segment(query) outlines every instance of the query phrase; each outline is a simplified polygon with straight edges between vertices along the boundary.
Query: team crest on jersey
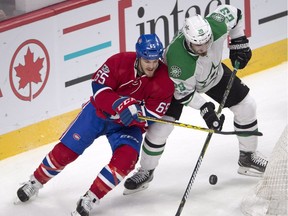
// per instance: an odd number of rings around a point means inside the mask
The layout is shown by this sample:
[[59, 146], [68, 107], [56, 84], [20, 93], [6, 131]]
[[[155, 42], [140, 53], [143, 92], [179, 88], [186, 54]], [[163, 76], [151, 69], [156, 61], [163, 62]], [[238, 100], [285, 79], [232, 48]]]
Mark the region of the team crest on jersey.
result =
[[211, 16], [211, 18], [218, 22], [222, 22], [226, 19], [225, 18], [222, 14], [217, 13], [213, 13]]
[[171, 68], [170, 75], [172, 77], [177, 78], [181, 76], [181, 69], [177, 66], [173, 65]]
[[74, 140], [78, 141], [82, 138], [81, 137], [78, 133], [74, 133], [73, 136]]

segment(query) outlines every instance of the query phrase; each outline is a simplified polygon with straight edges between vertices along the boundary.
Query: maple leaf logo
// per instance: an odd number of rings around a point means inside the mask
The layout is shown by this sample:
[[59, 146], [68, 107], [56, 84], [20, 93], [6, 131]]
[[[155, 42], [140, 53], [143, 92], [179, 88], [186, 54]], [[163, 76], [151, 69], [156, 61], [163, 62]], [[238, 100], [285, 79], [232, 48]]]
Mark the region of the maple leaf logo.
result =
[[44, 89], [47, 83], [49, 77], [50, 69], [50, 60], [48, 51], [44, 44], [40, 41], [34, 39], [30, 39], [23, 42], [15, 51], [11, 60], [9, 70], [9, 79], [11, 88], [16, 97], [24, 101], [31, 101], [40, 95]]
[[39, 56], [35, 62], [34, 61], [34, 52], [33, 54], [28, 46], [28, 49], [24, 57], [25, 63], [24, 65], [20, 64], [14, 68], [16, 72], [16, 76], [20, 78], [18, 90], [23, 88], [23, 89], [29, 84], [30, 93], [31, 93], [32, 87], [32, 83], [39, 84], [37, 83], [42, 82], [40, 71], [43, 67], [43, 64], [44, 58], [39, 58]]

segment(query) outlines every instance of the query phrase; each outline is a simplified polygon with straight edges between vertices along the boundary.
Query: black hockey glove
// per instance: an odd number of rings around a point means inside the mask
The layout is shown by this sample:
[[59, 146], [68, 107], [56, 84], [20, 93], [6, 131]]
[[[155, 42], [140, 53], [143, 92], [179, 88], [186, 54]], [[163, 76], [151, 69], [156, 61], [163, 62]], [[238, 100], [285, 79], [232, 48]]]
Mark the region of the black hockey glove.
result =
[[235, 39], [232, 39], [230, 45], [229, 43], [230, 52], [230, 56], [229, 56], [232, 63], [233, 67], [235, 67], [235, 62], [236, 60], [240, 63], [239, 68], [239, 69], [243, 69], [247, 64], [251, 58], [252, 57], [252, 53], [250, 48], [249, 45], [249, 40], [245, 37], [247, 36], [243, 36]]
[[214, 112], [215, 106], [212, 102], [206, 102], [200, 109], [200, 113], [203, 118], [205, 121], [209, 129], [215, 129], [221, 131], [222, 129], [223, 124], [225, 119], [225, 117], [223, 114], [218, 118], [215, 111]]

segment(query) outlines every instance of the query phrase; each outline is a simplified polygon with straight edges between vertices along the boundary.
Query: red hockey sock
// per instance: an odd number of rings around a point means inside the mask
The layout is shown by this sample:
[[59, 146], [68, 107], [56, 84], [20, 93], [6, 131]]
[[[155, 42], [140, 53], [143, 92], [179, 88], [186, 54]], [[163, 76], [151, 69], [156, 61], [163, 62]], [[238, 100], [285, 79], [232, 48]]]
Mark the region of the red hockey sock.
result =
[[108, 192], [118, 185], [130, 172], [134, 169], [138, 159], [138, 155], [137, 151], [130, 146], [128, 145], [123, 145], [118, 148], [117, 148], [113, 154], [109, 164], [104, 167], [100, 172], [93, 183], [90, 188], [90, 192], [91, 191], [100, 199], [105, 196]]
[[75, 160], [79, 155], [74, 152], [63, 144], [63, 143], [59, 142], [53, 149], [54, 150], [50, 151], [42, 161], [38, 168], [34, 171], [34, 175], [37, 180], [43, 184], [44, 184], [63, 170], [67, 164], [68, 164]]

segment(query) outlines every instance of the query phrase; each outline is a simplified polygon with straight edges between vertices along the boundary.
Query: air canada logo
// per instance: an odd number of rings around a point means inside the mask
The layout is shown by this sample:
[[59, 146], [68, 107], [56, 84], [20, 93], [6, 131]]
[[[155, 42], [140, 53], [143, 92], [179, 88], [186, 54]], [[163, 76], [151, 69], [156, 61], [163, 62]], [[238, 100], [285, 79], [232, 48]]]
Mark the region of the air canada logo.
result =
[[9, 73], [10, 84], [13, 91], [16, 96], [20, 99], [26, 101], [31, 101], [41, 94], [47, 82], [49, 76], [50, 66], [50, 61], [47, 49], [41, 42], [37, 40], [32, 39], [26, 41], [19, 46], [15, 52], [13, 56], [10, 64]]

